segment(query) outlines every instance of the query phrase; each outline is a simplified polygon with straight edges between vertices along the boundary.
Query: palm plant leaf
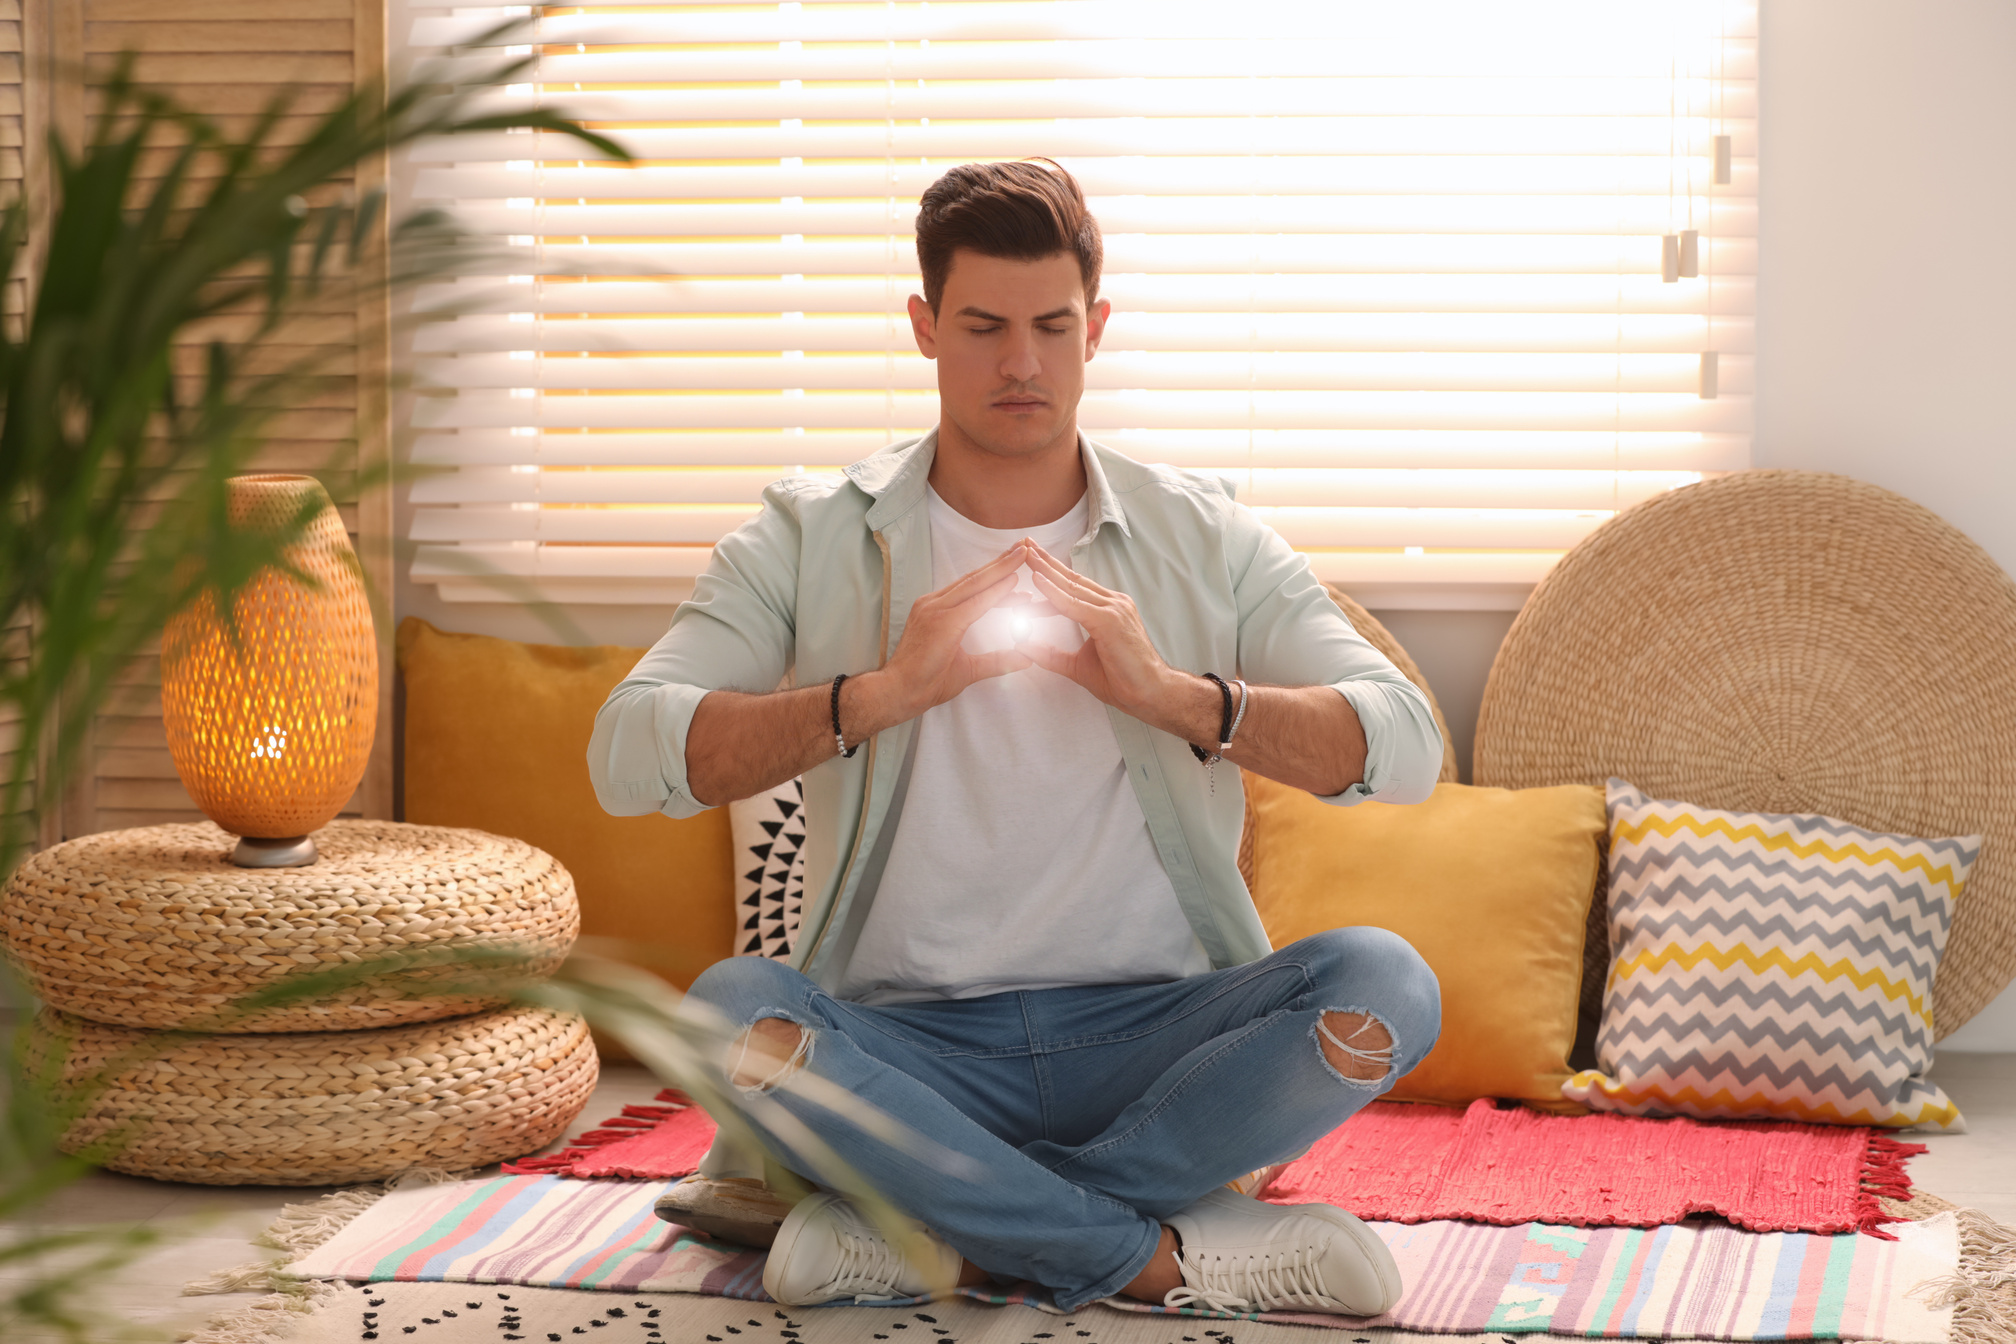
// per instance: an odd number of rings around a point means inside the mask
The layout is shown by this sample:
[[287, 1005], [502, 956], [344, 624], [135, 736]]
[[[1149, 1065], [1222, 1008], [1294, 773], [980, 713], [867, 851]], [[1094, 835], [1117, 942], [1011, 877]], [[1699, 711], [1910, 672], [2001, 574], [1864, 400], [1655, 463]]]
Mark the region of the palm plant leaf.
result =
[[[48, 144], [50, 200], [19, 200], [0, 213], [0, 277], [22, 274], [30, 219], [45, 205], [48, 230], [24, 315], [0, 326], [0, 724], [12, 719], [15, 737], [0, 790], [0, 880], [9, 875], [33, 839], [32, 801], [48, 802], [80, 763], [88, 730], [127, 669], [175, 612], [209, 589], [229, 613], [236, 593], [303, 533], [312, 511], [257, 532], [227, 526], [227, 480], [252, 468], [270, 426], [326, 372], [314, 357], [276, 362], [272, 339], [315, 298], [334, 305], [362, 299], [368, 286], [438, 277], [475, 255], [442, 213], [427, 211], [391, 227], [392, 255], [368, 267], [385, 212], [382, 196], [343, 191], [343, 180], [362, 164], [419, 138], [524, 127], [576, 137], [587, 152], [627, 159], [620, 146], [545, 109], [497, 110], [485, 98], [526, 63], [462, 54], [396, 88], [360, 87], [294, 144], [280, 144], [287, 99], [275, 99], [241, 137], [136, 81], [127, 59], [96, 89], [98, 129], [87, 145]], [[17, 1219], [90, 1167], [93, 1154], [61, 1156], [56, 1144], [93, 1089], [57, 1087], [62, 1058], [31, 1059], [17, 1031], [0, 1070], [0, 1218]], [[152, 1232], [17, 1231], [0, 1236], [0, 1338], [22, 1321], [81, 1341], [97, 1326], [76, 1303], [78, 1291], [145, 1247]], [[5, 966], [0, 966], [0, 1005], [21, 1013], [33, 1002]]]

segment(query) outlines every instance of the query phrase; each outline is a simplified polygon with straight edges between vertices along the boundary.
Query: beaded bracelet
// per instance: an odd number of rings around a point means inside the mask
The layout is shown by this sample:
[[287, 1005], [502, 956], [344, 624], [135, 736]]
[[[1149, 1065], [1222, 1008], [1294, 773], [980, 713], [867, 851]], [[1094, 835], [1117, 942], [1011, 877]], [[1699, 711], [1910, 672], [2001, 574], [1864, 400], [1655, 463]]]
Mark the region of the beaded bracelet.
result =
[[849, 748], [846, 742], [840, 725], [840, 698], [841, 686], [850, 674], [840, 673], [833, 679], [831, 693], [831, 722], [838, 752], [842, 758], [852, 758], [859, 749], [860, 742]]

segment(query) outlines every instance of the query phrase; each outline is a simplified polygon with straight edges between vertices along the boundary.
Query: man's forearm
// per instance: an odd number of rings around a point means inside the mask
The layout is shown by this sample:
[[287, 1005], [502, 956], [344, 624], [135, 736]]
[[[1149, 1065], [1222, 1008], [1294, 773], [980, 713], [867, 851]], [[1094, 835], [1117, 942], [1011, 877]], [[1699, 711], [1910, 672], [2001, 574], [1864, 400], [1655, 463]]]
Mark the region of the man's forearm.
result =
[[[1133, 717], [1208, 750], [1216, 747], [1226, 726], [1224, 692], [1213, 681], [1168, 667], [1148, 636], [1133, 598], [1082, 576], [1037, 548], [1028, 557], [1038, 591], [1085, 630], [1086, 642], [1073, 653], [1032, 644], [1023, 646], [1038, 664], [1076, 682], [1104, 702]], [[1253, 687], [1232, 749], [1225, 755], [1240, 766], [1325, 797], [1337, 795], [1364, 778], [1368, 742], [1354, 708], [1331, 687]], [[1233, 691], [1233, 713], [1239, 714], [1238, 691]]]
[[[700, 700], [689, 726], [685, 757], [688, 791], [695, 801], [710, 807], [750, 797], [789, 780], [838, 753], [832, 726], [830, 682], [763, 695], [714, 690]], [[852, 676], [842, 686], [841, 724], [850, 746], [912, 716], [893, 697], [886, 674], [879, 671]]]
[[1227, 759], [1244, 768], [1323, 797], [1333, 796], [1364, 780], [1368, 747], [1362, 724], [1350, 703], [1331, 686], [1249, 688], [1254, 699]]
[[[1329, 686], [1291, 687], [1249, 686], [1250, 701], [1227, 759], [1243, 768], [1320, 796], [1334, 796], [1364, 779], [1367, 745], [1363, 728], [1349, 702]], [[1223, 696], [1214, 682], [1172, 670], [1173, 679], [1157, 705], [1136, 716], [1209, 750], [1215, 749], [1222, 722]], [[1232, 693], [1236, 714], [1239, 694], [1236, 684]]]
[[[954, 697], [975, 681], [1027, 668], [1031, 659], [1014, 649], [974, 655], [963, 650], [962, 639], [976, 620], [1011, 594], [1015, 571], [1031, 545], [1018, 542], [993, 560], [913, 603], [898, 647], [884, 667], [849, 676], [841, 688], [839, 723], [849, 747]], [[706, 807], [749, 797], [786, 781], [836, 754], [830, 682], [789, 691], [760, 694], [713, 691], [702, 698], [689, 725], [685, 755], [688, 795]]]

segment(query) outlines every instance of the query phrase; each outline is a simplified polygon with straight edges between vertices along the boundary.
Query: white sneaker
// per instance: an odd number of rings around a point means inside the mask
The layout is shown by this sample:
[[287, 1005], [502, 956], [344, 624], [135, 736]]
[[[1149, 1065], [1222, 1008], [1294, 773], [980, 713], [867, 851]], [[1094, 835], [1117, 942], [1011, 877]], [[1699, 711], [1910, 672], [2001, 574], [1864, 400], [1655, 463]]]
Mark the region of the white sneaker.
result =
[[845, 1298], [868, 1300], [915, 1297], [955, 1283], [963, 1262], [959, 1253], [920, 1226], [912, 1251], [929, 1257], [923, 1264], [902, 1254], [842, 1196], [822, 1192], [803, 1199], [792, 1208], [779, 1227], [763, 1272], [763, 1287], [772, 1298], [785, 1305], [810, 1306]]
[[1220, 1311], [1301, 1310], [1357, 1316], [1374, 1316], [1389, 1310], [1400, 1297], [1402, 1285], [1396, 1260], [1375, 1233], [1355, 1216], [1327, 1204], [1271, 1205], [1221, 1186], [1167, 1220], [1181, 1242], [1177, 1261], [1186, 1287], [1171, 1290], [1164, 1300], [1167, 1306], [1200, 1306]]

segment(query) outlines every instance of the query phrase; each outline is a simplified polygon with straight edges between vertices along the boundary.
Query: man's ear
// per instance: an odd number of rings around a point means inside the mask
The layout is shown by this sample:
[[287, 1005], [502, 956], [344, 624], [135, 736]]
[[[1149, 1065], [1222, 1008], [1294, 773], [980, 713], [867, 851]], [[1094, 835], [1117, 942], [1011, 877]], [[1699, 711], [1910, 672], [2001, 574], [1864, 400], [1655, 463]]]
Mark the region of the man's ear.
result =
[[908, 311], [915, 341], [921, 354], [930, 359], [935, 359], [935, 315], [922, 295], [912, 294], [908, 301]]
[[1092, 305], [1087, 313], [1086, 324], [1086, 345], [1085, 358], [1089, 362], [1095, 353], [1102, 338], [1111, 309], [1110, 302], [1102, 298]]

